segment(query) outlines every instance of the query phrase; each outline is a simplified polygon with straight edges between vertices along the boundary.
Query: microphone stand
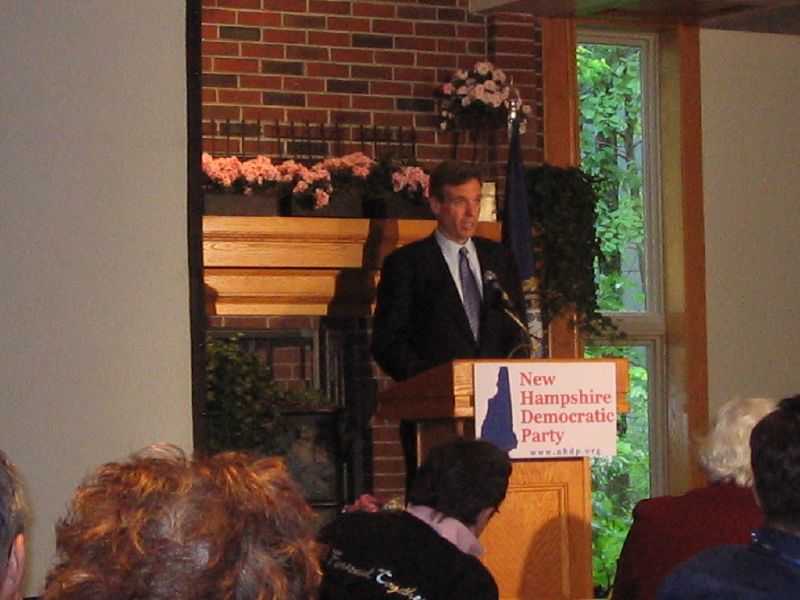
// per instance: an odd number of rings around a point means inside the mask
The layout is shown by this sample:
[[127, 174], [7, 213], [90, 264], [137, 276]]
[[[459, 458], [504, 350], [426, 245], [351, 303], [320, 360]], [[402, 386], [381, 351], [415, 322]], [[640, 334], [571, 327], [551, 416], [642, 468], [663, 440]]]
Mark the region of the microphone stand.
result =
[[525, 323], [519, 317], [516, 312], [515, 307], [507, 293], [500, 283], [496, 274], [492, 271], [485, 271], [483, 279], [485, 284], [492, 288], [498, 294], [500, 303], [504, 312], [519, 328], [523, 333], [525, 341], [512, 349], [507, 358], [511, 358], [517, 351], [523, 348], [526, 349], [529, 357], [537, 352], [536, 347], [533, 342], [533, 337]]

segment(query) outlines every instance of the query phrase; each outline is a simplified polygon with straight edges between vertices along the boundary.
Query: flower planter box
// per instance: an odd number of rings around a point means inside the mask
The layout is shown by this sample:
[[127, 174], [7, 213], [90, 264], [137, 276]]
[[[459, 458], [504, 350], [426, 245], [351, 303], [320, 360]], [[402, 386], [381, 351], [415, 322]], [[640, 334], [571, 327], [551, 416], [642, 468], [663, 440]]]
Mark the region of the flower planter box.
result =
[[229, 216], [277, 216], [285, 213], [281, 209], [281, 200], [276, 193], [269, 193], [265, 195], [221, 194], [205, 193], [204, 198], [205, 207], [204, 214], [208, 215]]
[[369, 218], [384, 219], [417, 219], [424, 220], [435, 218], [427, 203], [422, 204], [418, 204], [407, 199], [401, 196], [388, 196], [390, 197], [372, 198], [365, 202], [364, 215]]
[[315, 210], [309, 202], [279, 194], [277, 190], [268, 190], [265, 194], [249, 195], [229, 193], [204, 193], [204, 214], [218, 216], [288, 216], [391, 219], [419, 219], [426, 220], [435, 218], [427, 204], [417, 204], [399, 195], [382, 198], [364, 198], [362, 190], [358, 189], [335, 191], [328, 205]]
[[290, 207], [290, 216], [318, 217], [330, 217], [361, 218], [364, 216], [363, 211], [363, 198], [361, 192], [352, 191], [345, 188], [343, 191], [335, 191], [330, 199], [329, 204], [320, 208], [314, 208], [309, 201], [301, 201], [294, 197], [291, 198]]

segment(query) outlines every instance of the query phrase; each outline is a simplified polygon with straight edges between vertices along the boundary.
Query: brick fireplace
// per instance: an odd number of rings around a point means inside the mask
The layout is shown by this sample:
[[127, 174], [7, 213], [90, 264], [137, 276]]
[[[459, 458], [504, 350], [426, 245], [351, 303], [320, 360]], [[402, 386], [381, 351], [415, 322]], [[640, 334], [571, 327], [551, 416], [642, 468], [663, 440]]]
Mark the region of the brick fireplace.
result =
[[[453, 133], [439, 131], [434, 92], [454, 71], [488, 59], [507, 72], [535, 112], [522, 139], [526, 161], [541, 162], [544, 157], [541, 31], [540, 21], [528, 14], [497, 13], [490, 15], [470, 14], [464, 0], [202, 0], [202, 39], [204, 150], [211, 152], [224, 121], [336, 124], [353, 127], [403, 127], [417, 132], [416, 157], [427, 168], [453, 154]], [[405, 472], [396, 423], [373, 418], [377, 393], [391, 383], [371, 360], [368, 348], [375, 283], [382, 258], [394, 247], [428, 234], [433, 222], [386, 220], [205, 217], [204, 258], [209, 330], [296, 337], [295, 347], [288, 341], [271, 345], [274, 376], [287, 382], [306, 380], [341, 394], [343, 403], [354, 410], [359, 431], [357, 464], [352, 465], [352, 494], [371, 491], [383, 500], [403, 493]], [[501, 181], [506, 158], [504, 141], [493, 151], [491, 169]], [[499, 237], [497, 224], [485, 224], [487, 237]], [[249, 152], [233, 139], [232, 154]]]

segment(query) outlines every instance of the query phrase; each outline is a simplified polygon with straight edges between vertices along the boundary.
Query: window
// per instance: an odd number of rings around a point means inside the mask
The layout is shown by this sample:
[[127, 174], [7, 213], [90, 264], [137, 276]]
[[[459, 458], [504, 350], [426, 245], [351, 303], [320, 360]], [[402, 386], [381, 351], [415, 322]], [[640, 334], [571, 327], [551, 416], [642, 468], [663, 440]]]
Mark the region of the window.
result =
[[630, 524], [632, 508], [639, 499], [666, 492], [666, 391], [665, 324], [664, 311], [657, 113], [657, 46], [655, 36], [580, 32], [577, 53], [579, 89], [581, 160], [583, 170], [599, 178], [601, 197], [598, 213], [598, 230], [603, 256], [596, 268], [600, 309], [612, 317], [625, 336], [624, 340], [596, 339], [587, 340], [586, 357], [620, 356], [630, 360], [630, 414], [621, 415], [618, 422], [618, 457], [596, 460], [592, 464], [594, 523], [594, 571], [596, 591], [601, 596], [613, 583], [616, 560]]

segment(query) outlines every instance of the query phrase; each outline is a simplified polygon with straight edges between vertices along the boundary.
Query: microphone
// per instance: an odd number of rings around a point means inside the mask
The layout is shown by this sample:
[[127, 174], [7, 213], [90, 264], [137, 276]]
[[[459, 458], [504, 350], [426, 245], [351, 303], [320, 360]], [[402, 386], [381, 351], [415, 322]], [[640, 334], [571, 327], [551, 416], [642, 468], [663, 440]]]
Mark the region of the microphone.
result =
[[496, 274], [490, 270], [486, 270], [483, 275], [483, 282], [484, 286], [488, 286], [490, 288], [498, 295], [503, 306], [504, 310], [515, 312], [516, 308], [508, 295], [502, 286]]

